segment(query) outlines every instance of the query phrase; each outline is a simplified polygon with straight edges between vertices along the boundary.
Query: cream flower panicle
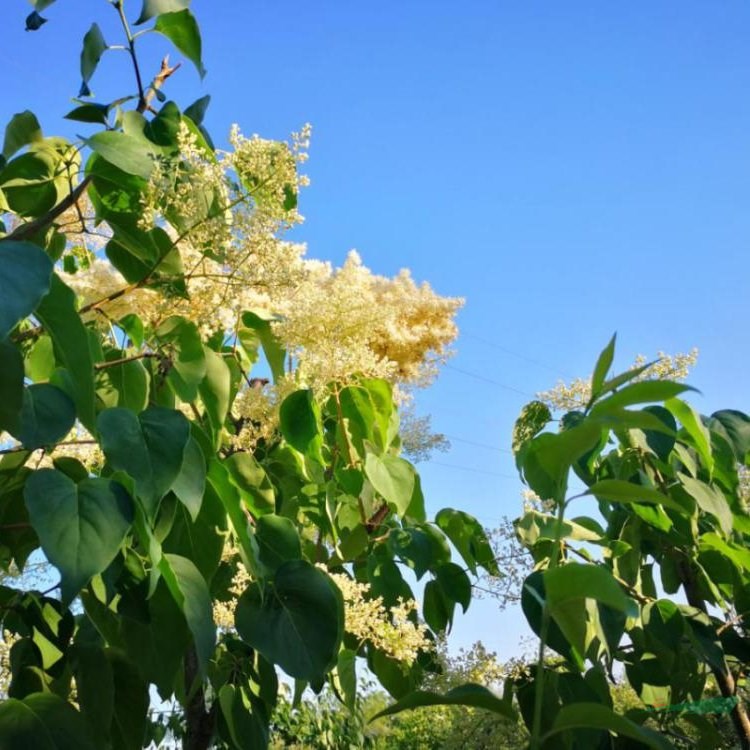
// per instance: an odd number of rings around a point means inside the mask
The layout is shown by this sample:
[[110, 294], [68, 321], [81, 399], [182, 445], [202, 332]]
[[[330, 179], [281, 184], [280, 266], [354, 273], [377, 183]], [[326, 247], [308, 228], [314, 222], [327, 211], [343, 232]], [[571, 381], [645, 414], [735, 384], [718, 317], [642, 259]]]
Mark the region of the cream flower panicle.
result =
[[343, 573], [333, 573], [326, 571], [342, 593], [345, 606], [345, 630], [363, 642], [368, 641], [374, 646], [395, 660], [411, 664], [415, 661], [420, 651], [430, 650], [433, 644], [427, 637], [427, 628], [422, 624], [415, 624], [414, 620], [417, 610], [415, 601], [399, 599], [398, 604], [387, 610], [381, 596], [373, 597], [367, 584], [353, 580]]

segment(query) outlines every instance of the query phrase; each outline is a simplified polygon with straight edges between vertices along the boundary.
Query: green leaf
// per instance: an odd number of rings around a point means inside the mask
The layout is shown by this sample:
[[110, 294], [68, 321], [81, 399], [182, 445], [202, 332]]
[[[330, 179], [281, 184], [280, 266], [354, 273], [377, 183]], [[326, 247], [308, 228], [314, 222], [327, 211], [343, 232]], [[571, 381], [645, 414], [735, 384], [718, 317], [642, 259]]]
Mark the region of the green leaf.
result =
[[110, 106], [93, 102], [83, 104], [75, 108], [66, 114], [63, 118], [73, 121], [96, 124], [102, 124], [107, 125]]
[[222, 356], [204, 346], [206, 374], [198, 387], [200, 396], [206, 410], [214, 435], [214, 447], [217, 448], [221, 439], [221, 434], [230, 404], [231, 374], [229, 369]]
[[156, 156], [156, 146], [150, 147], [148, 141], [117, 131], [103, 131], [83, 140], [85, 144], [109, 163], [126, 173], [148, 180], [152, 171]]
[[350, 649], [342, 648], [338, 655], [336, 668], [336, 672], [344, 704], [350, 711], [354, 711], [357, 697], [356, 652]]
[[27, 16], [26, 20], [25, 31], [35, 31], [39, 29], [43, 25], [49, 20], [41, 16], [37, 11], [34, 11]]
[[304, 455], [322, 464], [321, 448], [322, 444], [322, 437], [320, 423], [320, 411], [312, 391], [308, 389], [304, 389], [293, 392], [285, 398], [280, 407], [280, 430], [287, 443]]
[[198, 396], [198, 388], [207, 373], [206, 355], [197, 326], [189, 320], [179, 316], [171, 316], [155, 330], [155, 335], [162, 341], [170, 344], [174, 349], [176, 356], [173, 360], [173, 367], [168, 374], [168, 380], [174, 391], [183, 401], [190, 402]]
[[432, 580], [427, 582], [424, 589], [423, 614], [424, 619], [428, 626], [434, 631], [439, 633], [448, 630], [452, 624], [455, 603], [448, 598], [437, 580]]
[[56, 367], [52, 340], [49, 336], [40, 335], [27, 354], [24, 362], [26, 374], [32, 381], [39, 382], [45, 382], [51, 380]]
[[29, 242], [20, 242], [5, 240], [0, 243], [0, 288], [4, 291], [0, 297], [0, 340], [4, 339], [17, 323], [33, 312], [50, 287], [53, 265], [51, 260], [42, 249]]
[[744, 463], [745, 458], [750, 451], [750, 417], [742, 412], [727, 409], [715, 412], [711, 416], [710, 427], [724, 435], [732, 447], [738, 462]]
[[711, 446], [709, 431], [703, 424], [699, 415], [684, 401], [674, 398], [665, 403], [666, 408], [675, 416], [691, 439], [710, 475], [713, 471], [714, 461]]
[[671, 413], [665, 408], [658, 405], [647, 407], [643, 410], [656, 417], [669, 429], [672, 434], [667, 434], [661, 431], [649, 430], [644, 431], [648, 447], [662, 460], [666, 461], [674, 446], [676, 441], [677, 424]]
[[366, 454], [365, 441], [377, 444], [383, 450], [387, 447], [385, 443], [385, 436], [377, 428], [379, 423], [376, 419], [374, 406], [368, 390], [360, 386], [348, 386], [341, 389], [338, 394], [337, 408], [340, 408], [340, 419], [337, 426], [338, 430], [346, 430], [346, 436], [342, 435], [342, 442], [345, 450], [348, 441], [361, 459]]
[[[107, 407], [120, 407], [129, 409], [137, 413], [146, 408], [148, 401], [150, 380], [147, 371], [140, 360], [131, 359], [106, 367], [99, 373], [97, 395]], [[105, 361], [109, 363], [127, 359], [127, 352], [120, 350], [109, 350], [105, 356]]]
[[54, 149], [34, 148], [10, 161], [0, 173], [0, 185], [4, 190], [4, 195], [8, 205], [12, 211], [20, 216], [31, 218], [41, 216], [51, 209], [60, 197], [58, 187], [60, 178], [64, 177], [59, 154]]
[[202, 451], [198, 443], [194, 438], [190, 437], [185, 445], [182, 464], [179, 472], [171, 488], [174, 493], [190, 514], [191, 518], [195, 521], [200, 511], [206, 484], [206, 462]]
[[73, 386], [73, 397], [76, 404], [78, 418], [90, 432], [95, 433], [95, 394], [94, 373], [88, 333], [76, 309], [76, 298], [74, 292], [61, 281], [57, 274], [53, 275], [49, 294], [42, 300], [35, 313], [52, 339], [57, 357], [71, 375]]
[[369, 718], [370, 722], [382, 717], [396, 714], [405, 710], [430, 706], [445, 705], [457, 705], [485, 709], [512, 721], [516, 720], [516, 713], [508, 700], [500, 699], [485, 687], [469, 683], [452, 689], [443, 695], [426, 691], [416, 691], [410, 693], [400, 700]]
[[614, 578], [609, 570], [602, 566], [593, 564], [569, 563], [544, 571], [544, 586], [547, 601], [552, 610], [570, 600], [585, 598], [590, 598], [632, 616], [636, 616], [638, 611], [634, 601], [625, 594], [621, 586]]
[[207, 494], [212, 493], [217, 497], [225, 509], [233, 531], [238, 541], [243, 563], [249, 571], [255, 572], [254, 564], [256, 553], [256, 548], [248, 530], [249, 524], [242, 507], [238, 490], [231, 481], [228, 469], [217, 460], [212, 460], [209, 465]]
[[706, 550], [713, 550], [718, 552], [729, 560], [740, 569], [750, 573], [750, 551], [743, 547], [728, 543], [715, 533], [709, 532], [700, 536], [699, 543], [701, 551]]
[[731, 534], [733, 522], [733, 513], [725, 496], [716, 486], [708, 484], [677, 471], [677, 476], [685, 489], [703, 511], [715, 517], [719, 522], [721, 529], [727, 537]]
[[372, 453], [368, 453], [365, 462], [365, 473], [372, 486], [399, 515], [404, 515], [411, 502], [415, 485], [415, 472], [413, 467], [407, 460], [391, 455], [378, 456]]
[[612, 732], [619, 736], [628, 737], [654, 750], [674, 750], [674, 746], [657, 732], [637, 724], [615, 713], [611, 708], [599, 703], [574, 703], [562, 707], [556, 717], [551, 729], [542, 740], [543, 744], [554, 735], [564, 731], [579, 729], [598, 729]]
[[563, 502], [567, 489], [568, 476], [571, 466], [598, 444], [602, 436], [602, 427], [593, 420], [585, 420], [577, 425], [557, 434], [547, 432], [539, 435], [528, 442], [518, 457], [525, 481], [542, 499], [550, 499], [559, 502]]
[[32, 524], [38, 535], [47, 558], [59, 569], [62, 579], [62, 600], [69, 604], [83, 586], [95, 575], [103, 571], [113, 560], [133, 520], [133, 507], [130, 497], [121, 485], [110, 480], [101, 478], [87, 479], [77, 484], [61, 472], [51, 469], [42, 469], [32, 473], [24, 486], [24, 497]]
[[695, 391], [696, 389], [683, 384], [665, 380], [646, 380], [628, 385], [594, 406], [591, 410], [591, 414], [605, 414], [611, 410], [637, 404], [665, 401], [687, 391]]
[[258, 583], [253, 583], [239, 599], [236, 610], [237, 631], [246, 643], [257, 650], [272, 663], [278, 665], [291, 677], [315, 683], [321, 682], [335, 662], [341, 641], [344, 614], [342, 597], [327, 575], [305, 561], [297, 560], [283, 563], [277, 570], [274, 581], [263, 589]]
[[253, 708], [251, 695], [246, 688], [225, 684], [219, 689], [219, 703], [222, 715], [226, 723], [233, 746], [237, 750], [245, 750], [251, 748], [263, 748], [268, 746], [268, 731], [267, 722], [264, 715]]
[[77, 702], [92, 731], [95, 740], [101, 745], [106, 746], [115, 709], [115, 693], [112, 669], [103, 649], [98, 646], [84, 646], [76, 645], [72, 650], [76, 688]]
[[222, 464], [228, 469], [230, 481], [239, 491], [242, 499], [247, 507], [256, 515], [260, 515], [274, 512], [276, 508], [275, 493], [273, 486], [265, 471], [251, 453], [239, 452], [227, 458]]
[[690, 509], [686, 508], [669, 496], [663, 494], [652, 488], [646, 487], [622, 480], [609, 479], [599, 481], [589, 487], [585, 494], [592, 495], [608, 501], [628, 504], [633, 503], [642, 503], [662, 506], [676, 511], [684, 515], [689, 515]]
[[616, 332], [606, 347], [600, 354], [594, 369], [591, 381], [591, 395], [590, 404], [594, 401], [599, 394], [605, 381], [606, 376], [611, 368], [614, 356], [616, 340]]
[[209, 484], [202, 503], [200, 511], [194, 523], [190, 518], [187, 509], [182, 506], [177, 507], [172, 527], [162, 546], [163, 552], [176, 554], [190, 559], [197, 567], [207, 582], [211, 583], [214, 575], [219, 567], [227, 533], [227, 515], [223, 503]]
[[55, 386], [48, 384], [35, 384], [25, 388], [20, 423], [20, 429], [16, 432], [11, 432], [27, 449], [32, 450], [45, 446], [52, 445], [67, 435], [74, 425], [76, 416], [75, 405], [65, 392]]
[[108, 46], [98, 25], [94, 22], [84, 37], [80, 63], [81, 76], [84, 83], [88, 83], [93, 75], [103, 54], [108, 48]]
[[104, 219], [112, 223], [116, 231], [122, 223], [135, 224], [140, 216], [141, 208], [141, 197], [147, 183], [144, 179], [121, 170], [95, 153], [92, 153], [86, 164], [86, 173], [92, 180], [88, 192], [96, 212], [97, 219]]
[[[115, 223], [115, 234], [107, 244], [105, 251], [110, 261], [130, 283], [160, 288], [165, 293], [187, 298], [184, 277], [184, 270], [180, 254], [173, 242], [162, 228], [156, 227], [146, 232], [130, 226], [126, 229]], [[197, 351], [196, 356], [202, 356]]]
[[[514, 522], [515, 533], [523, 544], [530, 549], [540, 541], [550, 541], [556, 539], [558, 534], [558, 521], [555, 516], [541, 513], [534, 511], [530, 511]], [[571, 539], [581, 541], [598, 542], [604, 534], [602, 530], [597, 531], [577, 523], [573, 520], [564, 519], [560, 525], [559, 534], [560, 539]]]
[[54, 693], [34, 693], [21, 700], [9, 698], [0, 703], [0, 736], [3, 750], [75, 750], [96, 750], [89, 737], [86, 725], [80, 714], [68, 703]]
[[160, 570], [170, 592], [183, 613], [189, 628], [193, 636], [201, 672], [204, 674], [209, 660], [213, 653], [216, 642], [216, 628], [213, 621], [211, 596], [205, 580], [192, 561], [177, 555], [165, 554], [159, 564]]
[[446, 596], [453, 602], [460, 604], [464, 613], [467, 611], [471, 601], [471, 582], [465, 571], [457, 564], [449, 562], [441, 565], [435, 570], [437, 580]]
[[300, 538], [294, 523], [288, 518], [269, 513], [258, 518], [255, 527], [255, 536], [259, 551], [258, 556], [261, 563], [273, 574], [285, 562], [298, 559], [302, 557]]
[[21, 427], [20, 421], [24, 398], [24, 362], [20, 351], [9, 342], [0, 341], [0, 433], [4, 430], [12, 434], [19, 432]]
[[190, 0], [143, 0], [143, 5], [140, 15], [134, 25], [139, 25], [145, 22], [151, 18], [166, 13], [174, 13], [188, 8], [190, 4]]
[[43, 140], [42, 129], [35, 115], [29, 109], [14, 115], [7, 126], [5, 132], [2, 153], [2, 157], [6, 160], [10, 159], [13, 155], [26, 145]]
[[160, 14], [157, 18], [154, 29], [168, 38], [195, 66], [201, 78], [205, 76], [206, 72], [201, 60], [201, 50], [202, 46], [199, 27], [193, 15], [189, 10], [184, 10]]
[[242, 321], [244, 326], [254, 332], [261, 344], [273, 376], [274, 382], [278, 382], [285, 375], [285, 368], [286, 352], [273, 333], [271, 322], [277, 318], [259, 312], [247, 311], [242, 314]]
[[191, 119], [196, 126], [202, 125], [205, 115], [211, 99], [210, 95], [205, 95], [194, 102], [186, 108], [183, 115]]
[[160, 146], [175, 150], [178, 146], [178, 135], [182, 120], [182, 116], [179, 109], [175, 103], [171, 101], [167, 101], [152, 120], [145, 125], [144, 133], [149, 140]]
[[188, 420], [178, 411], [152, 406], [137, 416], [130, 410], [121, 408], [106, 409], [100, 413], [97, 423], [102, 448], [112, 468], [126, 472], [136, 481], [136, 491], [150, 519], [154, 519], [160, 499], [171, 489], [181, 471], [186, 447], [190, 437], [190, 426]]
[[533, 438], [540, 432], [553, 417], [548, 406], [540, 401], [532, 401], [524, 406], [518, 418], [514, 424], [512, 442], [512, 452], [519, 458], [522, 450], [529, 442]]
[[483, 567], [489, 573], [496, 576], [500, 574], [493, 551], [482, 526], [474, 517], [462, 511], [446, 508], [438, 512], [434, 522], [443, 531], [462, 557], [473, 575], [477, 575], [477, 566]]
[[117, 750], [141, 750], [148, 723], [150, 698], [148, 684], [140, 675], [136, 664], [114, 649], [106, 649], [105, 653], [113, 675], [114, 691], [114, 718], [111, 731], [113, 748]]

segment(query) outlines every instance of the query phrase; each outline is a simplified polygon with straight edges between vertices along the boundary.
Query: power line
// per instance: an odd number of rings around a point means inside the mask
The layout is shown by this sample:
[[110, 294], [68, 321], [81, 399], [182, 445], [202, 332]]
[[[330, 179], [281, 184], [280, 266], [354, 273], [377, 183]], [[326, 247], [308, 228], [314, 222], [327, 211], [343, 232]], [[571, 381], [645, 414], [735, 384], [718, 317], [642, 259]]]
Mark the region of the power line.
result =
[[495, 451], [506, 454], [512, 454], [511, 450], [483, 443], [477, 442], [448, 434], [442, 433], [447, 438], [452, 441], [455, 441], [470, 445]]
[[509, 475], [476, 468], [457, 465], [431, 460], [427, 463], [434, 465], [474, 473], [484, 474], [501, 478], [515, 480], [519, 478], [517, 476]]
[[461, 336], [465, 338], [469, 338], [491, 347], [528, 363], [549, 371], [559, 376], [560, 369], [540, 361], [517, 352], [488, 339], [469, 333], [462, 332]]
[[458, 368], [449, 363], [444, 363], [444, 367], [464, 375], [487, 383], [511, 392], [530, 398], [535, 398], [535, 395], [530, 393], [502, 383], [480, 374]]

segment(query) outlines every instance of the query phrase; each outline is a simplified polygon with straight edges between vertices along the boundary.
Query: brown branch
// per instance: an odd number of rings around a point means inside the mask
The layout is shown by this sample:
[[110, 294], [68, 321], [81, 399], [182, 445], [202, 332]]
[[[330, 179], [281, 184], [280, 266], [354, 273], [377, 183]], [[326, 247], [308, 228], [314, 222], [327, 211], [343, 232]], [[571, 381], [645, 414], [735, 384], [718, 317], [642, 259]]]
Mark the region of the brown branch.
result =
[[100, 370], [138, 360], [148, 358], [161, 356], [155, 352], [145, 352], [140, 354], [102, 362], [94, 364], [94, 370]]
[[4, 237], [0, 238], [0, 242], [5, 241], [16, 241], [25, 240], [48, 228], [55, 220], [59, 216], [76, 203], [83, 193], [92, 179], [90, 174], [84, 178], [73, 191], [66, 196], [62, 201], [50, 210], [47, 214], [32, 221], [21, 225], [12, 232]]
[[368, 533], [370, 533], [379, 527], [388, 515], [390, 511], [388, 504], [384, 503], [371, 517], [365, 524]]
[[167, 79], [177, 71], [180, 67], [182, 63], [178, 63], [174, 66], [169, 67], [169, 58], [168, 55], [162, 59], [159, 73], [155, 77], [149, 89], [141, 97], [136, 111], [143, 112], [147, 110], [153, 111], [150, 105], [158, 90], [162, 88]]

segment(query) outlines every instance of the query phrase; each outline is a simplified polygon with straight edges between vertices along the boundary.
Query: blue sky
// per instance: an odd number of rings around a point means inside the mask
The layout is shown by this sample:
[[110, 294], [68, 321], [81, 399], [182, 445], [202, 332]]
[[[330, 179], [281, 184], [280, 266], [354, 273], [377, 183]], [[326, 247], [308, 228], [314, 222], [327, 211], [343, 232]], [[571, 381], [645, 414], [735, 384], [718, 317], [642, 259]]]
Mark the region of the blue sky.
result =
[[[313, 181], [300, 200], [306, 223], [295, 235], [308, 243], [310, 256], [341, 262], [350, 248], [357, 248], [368, 266], [386, 275], [407, 267], [442, 293], [466, 298], [456, 354], [433, 388], [419, 397], [419, 411], [432, 414], [435, 429], [455, 437], [452, 451], [421, 467], [430, 511], [450, 504], [472, 512], [488, 525], [520, 510], [520, 486], [508, 450], [513, 420], [529, 396], [561, 379], [586, 374], [613, 331], [619, 331], [619, 366], [627, 366], [636, 355], [701, 349], [699, 364], [690, 381], [704, 392], [693, 401], [702, 412], [730, 406], [748, 411], [747, 258], [750, 231], [750, 6], [739, 0], [611, 3], [413, 0], [372, 3], [193, 0], [204, 38], [205, 81], [186, 65], [170, 82], [166, 93], [184, 107], [205, 92], [213, 96], [206, 123], [219, 144], [235, 121], [247, 132], [282, 138], [308, 120], [315, 127], [307, 171]], [[24, 107], [36, 112], [48, 134], [74, 134], [75, 127], [61, 120], [79, 86], [78, 60], [81, 38], [92, 20], [99, 21], [109, 42], [118, 40], [115, 15], [104, 0], [61, 0], [44, 13], [51, 21], [34, 35], [22, 30], [29, 5], [15, 0], [4, 3], [0, 123]], [[480, 638], [505, 657], [514, 653], [525, 626], [517, 612], [499, 613], [484, 602], [455, 626], [457, 646]], [[100, 102], [121, 94], [128, 72], [126, 56], [111, 53], [92, 82]], [[145, 68], [154, 71], [167, 42], [155, 36], [144, 38]], [[125, 0], [135, 15], [140, 0]]]

